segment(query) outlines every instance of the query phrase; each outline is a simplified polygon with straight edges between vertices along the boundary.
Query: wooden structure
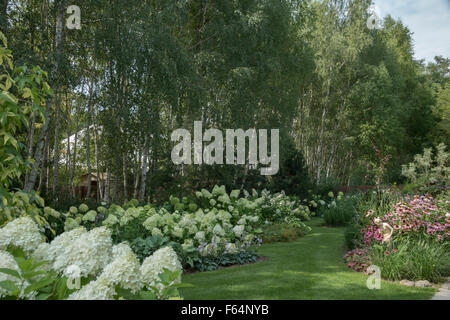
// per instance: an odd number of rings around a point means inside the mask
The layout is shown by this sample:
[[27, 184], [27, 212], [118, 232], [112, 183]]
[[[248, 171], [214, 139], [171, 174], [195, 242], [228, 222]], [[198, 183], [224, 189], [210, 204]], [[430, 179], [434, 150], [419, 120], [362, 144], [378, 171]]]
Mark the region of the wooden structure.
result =
[[[97, 198], [97, 192], [99, 185], [99, 181], [104, 189], [107, 177], [107, 173], [100, 173], [97, 177], [97, 172], [91, 172], [91, 188], [89, 198]], [[75, 196], [82, 199], [86, 198], [87, 193], [88, 189], [88, 172], [80, 177], [80, 181], [75, 188]], [[110, 180], [110, 186], [114, 181], [114, 177], [111, 173]]]

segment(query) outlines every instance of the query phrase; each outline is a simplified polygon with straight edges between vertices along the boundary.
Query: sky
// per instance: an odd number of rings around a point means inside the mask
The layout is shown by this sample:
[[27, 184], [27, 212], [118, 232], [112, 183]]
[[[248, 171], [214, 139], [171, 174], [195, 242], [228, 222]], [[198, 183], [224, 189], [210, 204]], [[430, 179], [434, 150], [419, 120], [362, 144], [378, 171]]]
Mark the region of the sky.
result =
[[433, 62], [434, 56], [439, 55], [450, 58], [450, 0], [373, 0], [375, 7], [375, 11], [380, 17], [384, 17], [389, 14], [395, 19], [400, 18], [404, 25], [408, 27], [413, 34], [415, 57], [417, 59], [424, 59], [428, 62]]

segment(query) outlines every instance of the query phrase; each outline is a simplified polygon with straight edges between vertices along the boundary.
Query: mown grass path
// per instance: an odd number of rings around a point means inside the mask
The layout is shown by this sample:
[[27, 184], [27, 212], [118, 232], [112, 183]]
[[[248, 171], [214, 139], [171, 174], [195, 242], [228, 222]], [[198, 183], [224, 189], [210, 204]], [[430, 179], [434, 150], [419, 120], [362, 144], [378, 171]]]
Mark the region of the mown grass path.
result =
[[253, 264], [221, 269], [209, 272], [204, 272], [185, 275], [182, 280], [195, 286], [191, 288], [184, 288], [180, 291], [185, 299], [351, 299], [430, 299], [437, 290], [430, 288], [412, 288], [389, 282], [381, 281], [381, 290], [369, 290], [366, 285], [367, 276], [361, 273], [355, 272], [346, 267], [342, 259], [344, 252], [344, 228], [323, 227], [321, 219], [315, 218], [308, 224], [313, 228], [312, 233], [293, 242], [268, 244], [263, 245], [259, 250], [261, 255], [268, 257], [268, 260]]

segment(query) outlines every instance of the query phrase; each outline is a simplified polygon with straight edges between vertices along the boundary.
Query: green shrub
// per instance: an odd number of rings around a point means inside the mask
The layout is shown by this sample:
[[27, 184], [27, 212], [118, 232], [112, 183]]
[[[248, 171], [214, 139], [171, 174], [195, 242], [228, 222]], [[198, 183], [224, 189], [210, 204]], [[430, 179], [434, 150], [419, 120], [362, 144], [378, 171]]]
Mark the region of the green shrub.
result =
[[322, 178], [319, 183], [316, 187], [316, 190], [315, 190], [318, 195], [325, 196], [331, 191], [331, 192], [338, 193], [341, 183], [339, 179], [335, 177], [331, 176], [327, 178]]
[[294, 227], [286, 223], [280, 224], [271, 224], [264, 227], [262, 237], [264, 243], [279, 242], [289, 242], [294, 241], [303, 234], [300, 228]]
[[331, 202], [327, 207], [321, 207], [320, 213], [325, 221], [326, 224], [332, 226], [343, 226], [350, 222], [354, 218], [357, 213], [356, 208], [356, 198], [351, 196], [346, 196], [340, 200]]
[[354, 223], [350, 223], [346, 226], [345, 233], [345, 243], [347, 248], [350, 249], [354, 249], [357, 245], [361, 239], [361, 231], [360, 233], [361, 227], [359, 223], [353, 222]]
[[429, 193], [436, 194], [444, 190], [450, 179], [450, 168], [448, 165], [449, 154], [446, 150], [446, 145], [443, 142], [436, 147], [436, 152], [433, 159], [432, 148], [425, 148], [422, 156], [419, 154], [414, 156], [414, 161], [407, 165], [402, 166], [402, 175], [408, 178], [411, 183], [417, 186], [418, 190], [424, 193]]
[[180, 251], [179, 249], [180, 245], [174, 242], [170, 241], [170, 239], [166, 237], [156, 235], [154, 236], [149, 236], [144, 239], [140, 237], [133, 240], [130, 244], [130, 246], [137, 257], [141, 263], [146, 257], [151, 256], [154, 252], [163, 247], [170, 246], [176, 251]]

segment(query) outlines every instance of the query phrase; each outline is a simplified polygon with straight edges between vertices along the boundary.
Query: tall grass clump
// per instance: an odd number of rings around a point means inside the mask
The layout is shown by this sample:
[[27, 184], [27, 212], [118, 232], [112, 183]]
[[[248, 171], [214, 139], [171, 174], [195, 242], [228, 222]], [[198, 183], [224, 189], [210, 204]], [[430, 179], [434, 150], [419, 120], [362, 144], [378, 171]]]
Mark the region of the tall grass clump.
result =
[[369, 258], [372, 264], [380, 267], [382, 278], [390, 280], [398, 280], [407, 279], [415, 281], [420, 280], [426, 280], [436, 283], [443, 281], [446, 277], [450, 276], [450, 243], [440, 243], [428, 240], [410, 241], [404, 240], [396, 244], [396, 249], [389, 249], [389, 247], [380, 245], [374, 245], [369, 251]]

